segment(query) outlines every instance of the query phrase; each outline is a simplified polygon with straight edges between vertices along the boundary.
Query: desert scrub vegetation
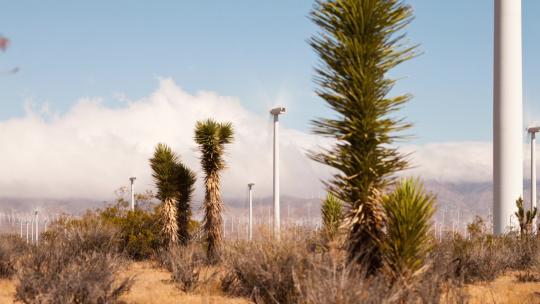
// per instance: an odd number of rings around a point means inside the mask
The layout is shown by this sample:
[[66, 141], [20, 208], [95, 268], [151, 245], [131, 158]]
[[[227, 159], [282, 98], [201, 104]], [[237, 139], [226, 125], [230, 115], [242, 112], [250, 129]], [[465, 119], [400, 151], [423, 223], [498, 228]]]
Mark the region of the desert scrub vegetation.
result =
[[0, 278], [9, 278], [13, 276], [18, 268], [21, 259], [27, 252], [29, 247], [23, 239], [15, 235], [0, 235]]
[[119, 280], [117, 276], [124, 262], [119, 250], [117, 229], [98, 220], [71, 221], [64, 225], [58, 224], [43, 237], [39, 246], [33, 246], [21, 263], [21, 267], [18, 273], [18, 284], [16, 288], [16, 299], [23, 303], [115, 303], [121, 295], [129, 290], [131, 283], [131, 278]]
[[280, 242], [270, 239], [251, 242], [237, 242], [226, 246], [223, 264], [225, 275], [222, 280], [222, 287], [225, 292], [231, 295], [248, 297], [256, 303], [308, 303], [312, 304], [333, 303], [347, 304], [352, 303], [458, 303], [465, 301], [465, 296], [459, 288], [461, 282], [455, 277], [451, 262], [444, 264], [434, 260], [435, 256], [426, 257], [425, 267], [407, 278], [395, 277], [392, 273], [380, 272], [375, 275], [367, 275], [368, 269], [361, 264], [348, 262], [345, 248], [330, 248], [319, 245], [326, 241], [321, 234], [319, 241], [312, 238], [293, 239], [285, 235]]
[[485, 234], [470, 239], [466, 239], [460, 236], [454, 237], [448, 237], [439, 242], [435, 245], [431, 254], [436, 257], [436, 260], [440, 263], [451, 265], [455, 278], [461, 280], [465, 283], [470, 283], [478, 281], [490, 281], [503, 274], [509, 271], [530, 271], [536, 268], [540, 260], [536, 250], [539, 248], [540, 240], [537, 236], [524, 238], [520, 237], [517, 233], [511, 233], [506, 235], [496, 236]]
[[208, 282], [208, 278], [202, 274], [203, 268], [207, 265], [206, 256], [202, 246], [196, 243], [192, 243], [186, 246], [174, 246], [160, 252], [159, 261], [167, 270], [171, 272], [172, 279], [183, 292], [192, 292], [202, 285]]

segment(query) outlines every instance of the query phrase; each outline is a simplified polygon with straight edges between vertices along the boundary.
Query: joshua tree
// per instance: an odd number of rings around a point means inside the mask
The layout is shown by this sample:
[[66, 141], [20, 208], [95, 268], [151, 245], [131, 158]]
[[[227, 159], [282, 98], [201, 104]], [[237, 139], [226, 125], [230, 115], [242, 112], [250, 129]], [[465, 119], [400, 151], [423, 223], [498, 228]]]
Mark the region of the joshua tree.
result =
[[532, 229], [532, 224], [535, 217], [537, 213], [537, 208], [535, 207], [531, 210], [529, 210], [525, 211], [523, 204], [523, 200], [520, 196], [516, 201], [516, 205], [518, 209], [519, 210], [515, 212], [515, 214], [518, 219], [520, 227], [520, 236], [522, 237], [530, 233]]
[[192, 213], [191, 208], [191, 201], [194, 188], [194, 184], [196, 180], [196, 174], [182, 163], [178, 162], [176, 167], [177, 169], [176, 180], [175, 184], [177, 184], [179, 196], [177, 200], [177, 211], [178, 233], [179, 240], [182, 245], [187, 245], [190, 239], [189, 229], [189, 225]]
[[322, 205], [321, 210], [322, 219], [324, 226], [324, 230], [329, 240], [333, 240], [337, 234], [343, 218], [343, 204], [340, 200], [330, 193], [328, 193], [326, 198]]
[[395, 276], [409, 276], [422, 267], [425, 258], [431, 248], [431, 237], [430, 233], [431, 221], [434, 211], [435, 196], [425, 192], [423, 185], [417, 180], [411, 178], [403, 180], [399, 183], [394, 191], [384, 198], [384, 207], [386, 222], [386, 237], [382, 245], [383, 251], [388, 265]]
[[196, 175], [188, 168], [180, 162], [178, 155], [173, 152], [169, 146], [160, 143], [156, 146], [153, 158], [149, 161], [153, 171], [152, 175], [158, 189], [157, 198], [163, 202], [159, 209], [161, 213], [161, 218], [163, 226], [163, 231], [170, 246], [180, 241], [184, 244], [188, 243], [189, 237], [188, 226], [191, 214], [191, 209], [190, 202]]
[[201, 165], [205, 174], [205, 192], [204, 207], [205, 211], [204, 226], [208, 244], [207, 249], [207, 255], [209, 262], [214, 263], [219, 260], [223, 234], [222, 218], [221, 216], [223, 205], [220, 191], [221, 191], [220, 171], [225, 168], [225, 162], [223, 158], [225, 144], [230, 144], [233, 140], [233, 129], [231, 123], [219, 123], [209, 119], [205, 121], [197, 121], [195, 128], [195, 141], [198, 145], [201, 153]]
[[336, 144], [320, 153], [313, 153], [312, 158], [338, 170], [327, 185], [330, 191], [347, 205], [346, 221], [348, 225], [347, 248], [350, 260], [366, 263], [370, 274], [382, 265], [380, 244], [383, 233], [382, 193], [394, 181], [393, 176], [395, 172], [405, 169], [408, 165], [403, 155], [390, 145], [402, 136], [398, 133], [411, 125], [391, 115], [410, 99], [409, 95], [391, 97], [387, 96], [395, 81], [387, 77], [390, 69], [415, 56], [415, 46], [408, 47], [399, 31], [409, 23], [412, 17], [412, 9], [399, 0], [377, 0], [369, 1], [347, 0], [331, 0], [324, 2], [320, 0], [310, 16], [314, 23], [319, 26], [321, 34], [311, 39], [310, 44], [321, 59], [321, 64], [316, 70], [316, 82], [319, 86], [317, 93], [337, 113], [330, 118], [313, 121], [315, 133], [336, 139]]

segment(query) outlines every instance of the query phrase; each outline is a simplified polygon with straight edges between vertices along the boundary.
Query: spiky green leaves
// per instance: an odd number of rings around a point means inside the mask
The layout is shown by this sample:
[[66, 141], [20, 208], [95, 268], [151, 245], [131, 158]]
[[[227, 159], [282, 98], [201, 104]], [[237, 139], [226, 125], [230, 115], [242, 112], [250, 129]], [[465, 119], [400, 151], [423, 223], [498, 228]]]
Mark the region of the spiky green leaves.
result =
[[178, 155], [171, 150], [172, 149], [165, 144], [159, 143], [155, 149], [153, 157], [149, 160], [152, 171], [152, 175], [157, 189], [157, 198], [163, 202], [166, 198], [175, 197], [179, 191], [176, 182], [175, 184], [177, 173], [177, 165], [179, 161]]
[[219, 123], [211, 119], [204, 121], [197, 121], [195, 128], [195, 142], [197, 143], [202, 154], [201, 160], [201, 164], [205, 172], [218, 171], [224, 169], [224, 162], [222, 158], [223, 154], [224, 145], [232, 142], [233, 138], [233, 130], [231, 122]]
[[222, 244], [223, 232], [223, 224], [221, 215], [223, 208], [223, 204], [221, 196], [221, 188], [220, 171], [225, 168], [225, 163], [223, 158], [225, 146], [233, 141], [233, 129], [231, 123], [219, 123], [210, 119], [197, 122], [195, 128], [195, 141], [198, 145], [201, 153], [201, 164], [205, 174], [205, 194], [204, 207], [205, 211], [204, 226], [208, 244], [207, 249], [207, 254], [208, 260], [212, 263], [219, 261]]
[[322, 205], [321, 210], [322, 219], [324, 227], [324, 232], [328, 240], [333, 240], [338, 233], [341, 224], [343, 219], [343, 204], [340, 200], [330, 193], [328, 193], [326, 198]]
[[522, 237], [530, 233], [532, 229], [532, 225], [533, 221], [537, 214], [537, 208], [535, 207], [531, 210], [525, 210], [524, 206], [523, 205], [523, 200], [520, 196], [516, 201], [516, 205], [518, 209], [519, 210], [515, 212], [515, 216], [516, 216], [519, 222], [520, 228], [520, 234]]
[[[191, 200], [196, 178], [196, 174], [180, 161], [180, 157], [175, 153], [165, 144], [160, 143], [156, 146], [153, 157], [150, 160], [150, 165], [153, 171], [152, 175], [158, 192], [156, 197], [164, 203], [169, 199], [176, 203], [175, 208], [176, 212], [174, 217], [176, 224], [168, 223], [167, 226], [172, 227], [177, 227], [177, 238], [184, 246], [189, 240], [189, 230], [188, 228], [192, 213], [191, 208]], [[171, 216], [166, 216], [167, 219], [172, 220]]]
[[381, 266], [381, 256], [377, 245], [382, 234], [381, 192], [392, 182], [394, 173], [407, 167], [407, 161], [391, 144], [401, 138], [400, 133], [411, 125], [391, 115], [410, 99], [409, 95], [391, 97], [387, 96], [394, 84], [394, 80], [386, 78], [390, 69], [415, 55], [414, 46], [408, 46], [399, 31], [411, 21], [412, 9], [399, 0], [332, 0], [324, 2], [320, 1], [311, 15], [313, 22], [319, 26], [320, 34], [310, 40], [310, 44], [321, 59], [315, 80], [319, 87], [317, 93], [337, 113], [331, 118], [322, 118], [313, 122], [315, 133], [336, 139], [336, 144], [329, 149], [311, 156], [316, 160], [338, 170], [328, 185], [332, 193], [349, 205], [347, 219], [349, 224], [348, 249], [350, 258], [368, 263], [370, 271]]
[[435, 197], [425, 191], [423, 185], [417, 180], [410, 178], [401, 181], [393, 192], [384, 198], [384, 208], [386, 220], [386, 235], [382, 244], [383, 251], [387, 264], [395, 275], [400, 276], [406, 276], [412, 274], [422, 267], [424, 260], [431, 248], [431, 237], [430, 230], [432, 217], [434, 213], [434, 207]]

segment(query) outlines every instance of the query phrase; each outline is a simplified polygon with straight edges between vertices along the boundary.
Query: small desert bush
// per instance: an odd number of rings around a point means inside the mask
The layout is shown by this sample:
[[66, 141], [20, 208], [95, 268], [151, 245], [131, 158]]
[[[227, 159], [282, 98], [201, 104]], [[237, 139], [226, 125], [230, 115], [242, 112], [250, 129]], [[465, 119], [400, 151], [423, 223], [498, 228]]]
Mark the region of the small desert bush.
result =
[[366, 303], [462, 303], [466, 301], [464, 295], [453, 281], [447, 279], [443, 272], [431, 265], [406, 278], [389, 277], [383, 272], [373, 275], [368, 275], [365, 268], [357, 264], [347, 264], [342, 261], [326, 261], [327, 257], [323, 259], [315, 259], [310, 261], [310, 266], [306, 268], [306, 272], [302, 275], [297, 275], [296, 284], [300, 294], [298, 303], [308, 304], [338, 303], [343, 304]]
[[172, 279], [179, 287], [183, 292], [189, 292], [198, 288], [201, 284], [206, 283], [206, 278], [203, 277], [201, 273], [202, 269], [206, 264], [206, 256], [202, 247], [197, 244], [193, 243], [186, 246], [175, 246], [162, 250], [159, 256], [159, 261], [165, 268], [171, 272]]
[[15, 235], [0, 235], [0, 278], [9, 278], [15, 274], [16, 270], [21, 258], [28, 250], [28, 246], [24, 240], [19, 237]]
[[119, 281], [117, 275], [124, 262], [118, 252], [118, 231], [112, 227], [96, 220], [95, 222], [87, 221], [74, 221], [67, 225], [54, 227], [43, 239], [39, 246], [34, 246], [22, 262], [18, 277], [19, 282], [16, 288], [16, 300], [25, 303], [116, 303], [119, 296], [129, 290], [132, 281], [130, 277]]
[[130, 212], [120, 205], [115, 205], [96, 212], [98, 217], [107, 223], [110, 223], [118, 229], [119, 247], [131, 258], [137, 260], [147, 259], [153, 256], [157, 250], [159, 250], [163, 242], [163, 239], [160, 230], [158, 215], [154, 212], [141, 209], [136, 209]]
[[224, 291], [234, 295], [249, 297], [257, 303], [298, 303], [299, 294], [295, 284], [295, 274], [303, 273], [303, 268], [307, 263], [309, 248], [305, 241], [295, 241], [284, 236], [281, 241], [277, 241], [269, 239], [253, 242], [239, 242], [231, 245], [226, 249], [225, 262], [226, 274], [222, 283]]
[[224, 269], [226, 274], [222, 281], [223, 290], [229, 294], [248, 297], [256, 303], [291, 303], [312, 304], [335, 303], [345, 304], [360, 303], [439, 303], [444, 299], [443, 303], [459, 303], [465, 301], [453, 276], [453, 269], [448, 265], [436, 264], [428, 257], [425, 266], [406, 278], [392, 276], [385, 272], [369, 275], [366, 267], [356, 263], [348, 264], [346, 252], [342, 249], [316, 246], [311, 242], [284, 238], [280, 242], [269, 240], [251, 243], [245, 242], [234, 243], [226, 251]]
[[467, 283], [478, 281], [490, 281], [507, 271], [513, 270], [517, 271], [529, 269], [538, 263], [538, 256], [536, 253], [538, 246], [539, 240], [532, 236], [521, 238], [516, 234], [508, 234], [503, 236], [483, 235], [478, 235], [470, 239], [465, 239], [458, 236], [446, 238], [436, 244], [432, 253], [433, 259], [438, 263], [449, 265], [453, 270], [455, 278]]

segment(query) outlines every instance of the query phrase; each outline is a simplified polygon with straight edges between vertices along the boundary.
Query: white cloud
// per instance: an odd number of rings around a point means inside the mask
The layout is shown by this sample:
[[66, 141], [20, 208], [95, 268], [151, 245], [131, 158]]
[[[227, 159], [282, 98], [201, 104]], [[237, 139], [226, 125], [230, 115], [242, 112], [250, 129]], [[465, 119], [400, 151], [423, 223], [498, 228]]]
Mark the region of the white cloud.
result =
[[[211, 117], [219, 121], [232, 121], [236, 131], [235, 142], [228, 147], [227, 161], [229, 167], [223, 175], [223, 192], [225, 196], [244, 196], [247, 182], [255, 182], [258, 195], [270, 195], [272, 186], [272, 122], [269, 115], [256, 115], [246, 110], [236, 98], [219, 96], [211, 92], [202, 92], [192, 95], [182, 90], [170, 79], [162, 79], [158, 89], [147, 98], [127, 103], [124, 107], [114, 108], [103, 105], [100, 99], [80, 99], [67, 113], [60, 115], [50, 114], [47, 106], [35, 112], [30, 106], [25, 117], [0, 122], [0, 140], [3, 144], [0, 150], [0, 159], [4, 159], [0, 179], [0, 196], [15, 197], [68, 198], [80, 198], [101, 199], [110, 197], [116, 188], [127, 184], [128, 176], [137, 176], [137, 189], [151, 189], [152, 185], [148, 161], [157, 142], [165, 142], [181, 155], [185, 162], [202, 176], [199, 166], [198, 153], [193, 140], [193, 128], [196, 121]], [[282, 193], [306, 196], [321, 190], [320, 178], [324, 178], [327, 170], [305, 157], [305, 151], [319, 144], [319, 137], [281, 127]], [[198, 193], [200, 198], [201, 186], [199, 182]]]
[[402, 147], [405, 152], [412, 152], [411, 161], [413, 169], [405, 171], [404, 174], [409, 175], [415, 175], [427, 180], [435, 180], [441, 182], [487, 182], [492, 180], [492, 144], [488, 142], [446, 142], [442, 143], [429, 143], [421, 145], [409, 145]]
[[[108, 107], [95, 97], [78, 100], [70, 110], [63, 114], [53, 114], [47, 104], [36, 111], [30, 107], [25, 116], [0, 122], [0, 157], [2, 164], [0, 179], [0, 197], [64, 199], [68, 198], [105, 199], [110, 197], [115, 189], [128, 183], [128, 177], [137, 176], [136, 186], [138, 190], [153, 188], [148, 161], [152, 154], [154, 146], [159, 142], [167, 143], [182, 156], [183, 160], [202, 177], [196, 147], [193, 141], [193, 128], [196, 121], [211, 117], [219, 121], [232, 121], [236, 131], [235, 142], [228, 147], [227, 161], [228, 167], [223, 176], [223, 194], [227, 197], [245, 197], [247, 182], [256, 182], [255, 192], [260, 196], [270, 196], [272, 187], [272, 120], [268, 114], [257, 115], [246, 110], [237, 98], [220, 96], [212, 92], [200, 92], [194, 95], [185, 92], [169, 79], [162, 79], [158, 89], [148, 97], [137, 101], [126, 101], [122, 107]], [[418, 175], [425, 179], [455, 182], [482, 182], [491, 180], [491, 143], [481, 142], [453, 142], [403, 146], [403, 152], [413, 152], [412, 161], [416, 168], [405, 172], [406, 175]], [[309, 159], [306, 155], [306, 150], [329, 143], [317, 136], [281, 127], [281, 188], [283, 194], [307, 197], [321, 195], [323, 190], [320, 180], [330, 177], [329, 169]], [[199, 181], [197, 195], [201, 197], [202, 187]]]

